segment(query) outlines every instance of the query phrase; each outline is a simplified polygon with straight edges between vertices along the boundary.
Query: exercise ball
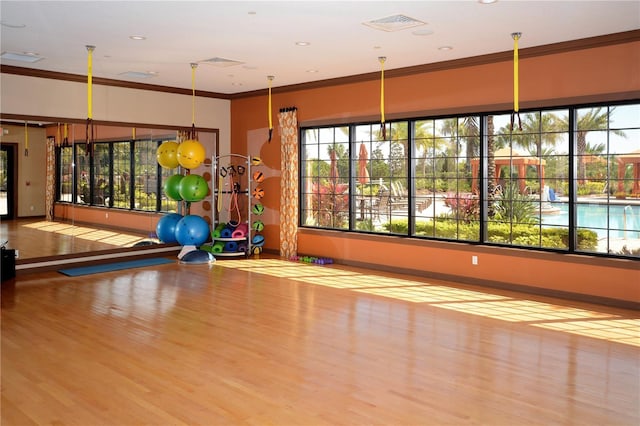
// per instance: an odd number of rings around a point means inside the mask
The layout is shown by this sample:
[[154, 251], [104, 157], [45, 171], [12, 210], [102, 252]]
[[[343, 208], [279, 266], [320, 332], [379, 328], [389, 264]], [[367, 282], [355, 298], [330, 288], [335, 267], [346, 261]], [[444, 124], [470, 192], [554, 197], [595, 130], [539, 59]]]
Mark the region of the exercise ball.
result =
[[261, 232], [264, 228], [264, 224], [261, 220], [257, 220], [253, 222], [252, 227], [254, 231]]
[[256, 215], [262, 215], [264, 211], [264, 206], [260, 203], [256, 203], [252, 208], [252, 212]]
[[163, 168], [172, 169], [178, 167], [177, 151], [179, 146], [178, 142], [172, 141], [165, 141], [158, 147], [156, 156], [158, 162]]
[[261, 247], [264, 245], [265, 241], [264, 236], [257, 234], [256, 236], [255, 234], [251, 241], [253, 246]]
[[209, 190], [207, 182], [205, 180], [202, 176], [195, 174], [191, 174], [186, 176], [180, 181], [179, 194], [182, 198], [184, 200], [188, 202], [195, 202], [203, 200], [207, 195]]
[[180, 194], [181, 182], [185, 176], [178, 174], [169, 177], [166, 180], [163, 187], [164, 192], [167, 197], [173, 200], [178, 201], [182, 200], [182, 196]]
[[180, 245], [190, 245], [199, 246], [205, 243], [208, 239], [210, 235], [210, 229], [208, 224], [203, 217], [195, 215], [187, 215], [178, 221], [176, 227], [175, 234], [177, 241]]
[[189, 139], [179, 144], [177, 151], [177, 160], [180, 165], [188, 169], [192, 169], [197, 167], [205, 160], [205, 148], [198, 140]]
[[254, 198], [258, 199], [258, 200], [263, 198], [264, 196], [264, 191], [261, 187], [257, 187], [253, 190], [253, 194]]
[[156, 228], [156, 234], [159, 240], [164, 243], [172, 243], [177, 241], [176, 236], [176, 229], [177, 223], [181, 220], [183, 216], [179, 214], [175, 213], [171, 213], [162, 217], [158, 222]]

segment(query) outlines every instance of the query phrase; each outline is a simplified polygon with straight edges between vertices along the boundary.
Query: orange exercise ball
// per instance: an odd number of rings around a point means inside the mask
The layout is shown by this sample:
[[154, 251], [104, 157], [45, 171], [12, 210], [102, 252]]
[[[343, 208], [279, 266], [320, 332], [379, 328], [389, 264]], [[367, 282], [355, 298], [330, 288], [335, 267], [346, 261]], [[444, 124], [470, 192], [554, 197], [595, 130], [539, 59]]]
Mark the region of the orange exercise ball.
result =
[[205, 148], [198, 140], [188, 139], [179, 144], [177, 151], [177, 160], [182, 167], [189, 169], [193, 169], [199, 166], [205, 160]]
[[178, 167], [179, 163], [178, 164], [177, 152], [179, 145], [176, 141], [165, 141], [158, 147], [156, 156], [158, 162], [163, 168], [172, 169]]

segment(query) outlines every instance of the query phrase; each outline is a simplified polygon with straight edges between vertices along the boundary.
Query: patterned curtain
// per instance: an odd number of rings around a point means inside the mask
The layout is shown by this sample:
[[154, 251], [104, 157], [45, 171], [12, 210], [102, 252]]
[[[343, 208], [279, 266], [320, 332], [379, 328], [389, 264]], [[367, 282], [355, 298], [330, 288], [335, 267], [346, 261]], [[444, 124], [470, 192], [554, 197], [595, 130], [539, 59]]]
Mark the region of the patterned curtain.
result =
[[279, 120], [279, 128], [281, 140], [281, 188], [280, 211], [280, 256], [287, 258], [297, 255], [298, 205], [298, 139], [297, 116], [297, 108], [289, 108], [281, 109], [278, 116]]
[[45, 205], [46, 221], [53, 221], [54, 217], [55, 180], [55, 139], [51, 137], [46, 139], [46, 165], [45, 188]]

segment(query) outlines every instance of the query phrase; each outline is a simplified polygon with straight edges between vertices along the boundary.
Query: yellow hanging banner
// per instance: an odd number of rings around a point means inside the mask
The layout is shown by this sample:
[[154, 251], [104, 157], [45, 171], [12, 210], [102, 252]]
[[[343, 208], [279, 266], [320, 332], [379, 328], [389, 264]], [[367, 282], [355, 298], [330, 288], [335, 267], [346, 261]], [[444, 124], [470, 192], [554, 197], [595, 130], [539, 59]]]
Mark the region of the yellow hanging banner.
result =
[[88, 53], [88, 60], [87, 67], [88, 71], [87, 76], [87, 109], [88, 113], [87, 118], [91, 120], [92, 118], [92, 56], [95, 46], [86, 45]]
[[28, 123], [29, 122], [25, 121], [24, 134], [25, 145], [24, 156], [27, 157], [28, 155], [29, 144], [28, 135]]
[[514, 111], [519, 113], [519, 62], [518, 45], [518, 41], [521, 36], [521, 33], [517, 32], [512, 34], [514, 42], [513, 62], [514, 82]]
[[382, 56], [378, 58], [381, 65], [381, 74], [380, 97], [380, 102], [381, 124], [381, 138], [386, 140], [386, 135], [385, 114], [385, 101], [384, 96], [385, 98], [384, 75], [384, 64], [387, 58]]
[[195, 75], [196, 69], [198, 65], [197, 63], [191, 63], [192, 73], [192, 126], [195, 127], [195, 95], [196, 97], [195, 88]]
[[274, 76], [267, 76], [269, 82], [268, 85], [268, 122], [269, 136], [268, 141], [270, 142], [272, 138], [273, 127], [272, 114], [272, 82], [274, 78]]

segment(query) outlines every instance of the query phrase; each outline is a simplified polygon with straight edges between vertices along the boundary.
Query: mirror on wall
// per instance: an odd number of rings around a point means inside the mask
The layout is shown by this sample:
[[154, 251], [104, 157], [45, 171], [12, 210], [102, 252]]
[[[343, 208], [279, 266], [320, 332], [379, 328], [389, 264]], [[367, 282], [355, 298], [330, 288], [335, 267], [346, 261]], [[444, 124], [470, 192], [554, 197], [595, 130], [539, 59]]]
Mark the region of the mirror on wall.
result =
[[[155, 236], [157, 221], [167, 212], [185, 213], [185, 203], [168, 197], [163, 188], [165, 182], [171, 175], [187, 173], [179, 167], [171, 170], [160, 166], [157, 160], [157, 147], [165, 141], [180, 141], [190, 137], [190, 129], [102, 123], [94, 125], [92, 142], [87, 145], [87, 126], [83, 123], [54, 123], [31, 125], [24, 131], [24, 125], [3, 122], [2, 148], [8, 147], [15, 154], [13, 162], [2, 169], [3, 177], [13, 169], [17, 180], [11, 193], [4, 186], [3, 195], [13, 198], [15, 216], [11, 219], [3, 217], [0, 223], [1, 238], [9, 241], [8, 246], [19, 250], [19, 259], [32, 261], [36, 259], [80, 254], [116, 251], [120, 248], [135, 247], [142, 249], [160, 243]], [[205, 176], [211, 185], [211, 158], [217, 154], [217, 129], [198, 129], [197, 138], [205, 148], [206, 156], [201, 166], [188, 171]], [[206, 199], [201, 203], [193, 203], [188, 206], [189, 212], [210, 219], [211, 202]], [[28, 143], [28, 155], [24, 150]]]

